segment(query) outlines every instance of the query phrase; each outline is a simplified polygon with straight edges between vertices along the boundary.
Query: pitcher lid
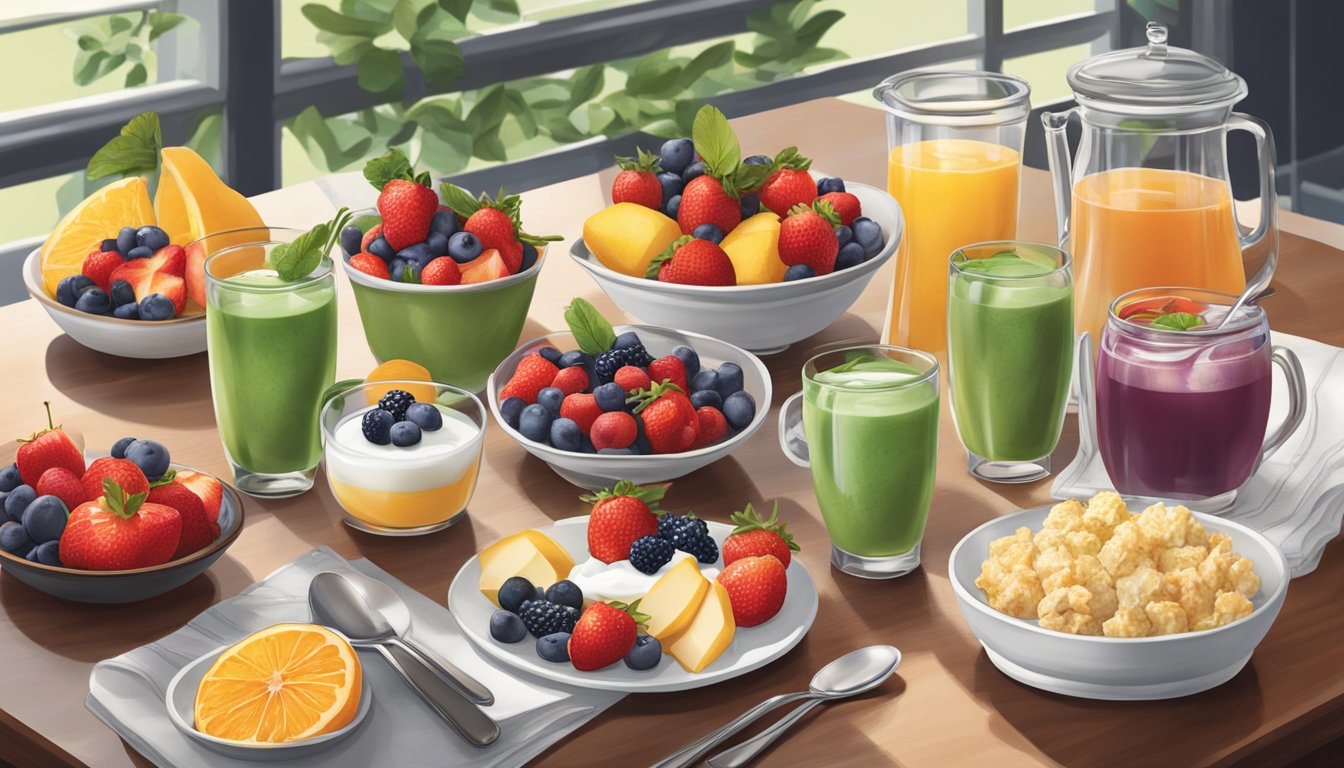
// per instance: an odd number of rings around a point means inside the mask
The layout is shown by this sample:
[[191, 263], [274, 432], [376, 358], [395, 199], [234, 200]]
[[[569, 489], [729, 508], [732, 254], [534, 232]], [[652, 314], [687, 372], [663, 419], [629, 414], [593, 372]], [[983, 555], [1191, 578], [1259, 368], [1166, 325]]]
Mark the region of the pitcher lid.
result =
[[1244, 97], [1247, 91], [1245, 81], [1216, 60], [1192, 50], [1167, 45], [1167, 28], [1160, 24], [1149, 22], [1146, 31], [1149, 45], [1106, 53], [1076, 64], [1067, 71], [1067, 81], [1081, 102], [1089, 100], [1138, 107], [1180, 111], [1234, 103]]

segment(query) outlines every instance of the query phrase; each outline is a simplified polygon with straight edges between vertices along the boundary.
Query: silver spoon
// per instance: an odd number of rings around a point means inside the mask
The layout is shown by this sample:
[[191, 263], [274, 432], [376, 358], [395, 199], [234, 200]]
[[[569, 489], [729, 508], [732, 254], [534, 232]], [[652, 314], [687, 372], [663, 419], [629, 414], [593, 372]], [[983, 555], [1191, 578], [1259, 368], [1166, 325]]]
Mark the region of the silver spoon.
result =
[[[742, 763], [751, 759], [776, 739], [781, 733], [814, 705], [863, 693], [881, 684], [893, 674], [902, 659], [899, 650], [888, 645], [875, 645], [849, 652], [827, 664], [814, 675], [806, 692], [783, 694], [768, 699], [722, 727], [655, 764], [652, 768], [682, 768], [693, 765], [703, 756], [770, 711], [793, 702], [809, 701], [778, 723], [742, 745], [715, 757], [719, 759], [737, 752], [748, 745], [755, 746]], [[769, 738], [759, 741], [769, 733]]]
[[351, 583], [340, 574], [328, 572], [316, 575], [309, 587], [308, 601], [314, 620], [342, 632], [354, 645], [377, 650], [421, 698], [468, 741], [480, 747], [493, 743], [500, 735], [499, 726], [460, 691], [451, 686], [415, 653], [401, 644], [392, 628], [381, 614], [374, 613]]
[[1267, 290], [1276, 268], [1277, 262], [1277, 249], [1271, 248], [1269, 255], [1262, 266], [1247, 284], [1244, 290], [1216, 328], [1220, 328], [1228, 323], [1239, 310], [1246, 304], [1252, 304], [1267, 297], [1272, 289]]

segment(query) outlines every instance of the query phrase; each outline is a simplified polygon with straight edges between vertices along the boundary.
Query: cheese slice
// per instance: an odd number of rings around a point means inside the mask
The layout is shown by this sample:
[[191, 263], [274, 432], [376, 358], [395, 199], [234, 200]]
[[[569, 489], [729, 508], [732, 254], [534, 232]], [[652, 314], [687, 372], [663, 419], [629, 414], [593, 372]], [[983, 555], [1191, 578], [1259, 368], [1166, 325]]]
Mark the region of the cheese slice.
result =
[[735, 623], [727, 590], [721, 583], [714, 581], [701, 602], [694, 616], [682, 631], [669, 638], [664, 647], [688, 672], [699, 673], [718, 658], [729, 646], [735, 634]]
[[650, 617], [647, 623], [647, 634], [661, 640], [677, 633], [689, 624], [709, 588], [709, 583], [701, 574], [695, 558], [688, 558], [680, 561], [656, 581], [639, 603], [638, 611]]
[[498, 606], [498, 591], [507, 579], [517, 575], [526, 578], [535, 586], [545, 588], [566, 577], [569, 571], [567, 567], [562, 572], [528, 534], [533, 532], [527, 531], [501, 539], [481, 552], [479, 558], [481, 573], [478, 585], [483, 594]]
[[540, 531], [530, 529], [522, 532], [523, 536], [527, 538], [547, 559], [559, 575], [560, 579], [567, 578], [575, 563], [573, 559], [565, 549], [552, 538]]

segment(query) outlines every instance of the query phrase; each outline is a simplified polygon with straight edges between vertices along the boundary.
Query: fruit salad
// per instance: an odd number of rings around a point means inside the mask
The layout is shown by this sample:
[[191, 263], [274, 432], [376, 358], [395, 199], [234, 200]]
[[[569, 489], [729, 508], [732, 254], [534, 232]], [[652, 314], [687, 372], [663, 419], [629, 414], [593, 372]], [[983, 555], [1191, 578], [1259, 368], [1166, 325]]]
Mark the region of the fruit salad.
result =
[[525, 438], [563, 451], [616, 455], [674, 454], [716, 444], [750, 425], [756, 414], [756, 400], [744, 390], [744, 372], [738, 364], [727, 361], [716, 369], [702, 367], [697, 351], [684, 345], [657, 359], [648, 353], [636, 332], [617, 333], [591, 304], [576, 297], [564, 314], [580, 349], [565, 351], [545, 346], [522, 358], [510, 379], [499, 392], [499, 412], [505, 422]]
[[502, 193], [495, 200], [483, 193], [477, 198], [446, 181], [439, 187], [445, 206], [432, 188], [428, 172], [416, 173], [402, 151], [392, 148], [384, 156], [368, 161], [364, 175], [379, 192], [376, 216], [362, 217], [340, 232], [340, 243], [351, 267], [363, 273], [394, 282], [439, 286], [481, 283], [513, 275], [534, 267], [539, 257], [538, 249], [559, 236], [532, 236], [522, 230], [521, 197]]
[[664, 143], [657, 155], [638, 149], [638, 158], [617, 158], [620, 169], [610, 190], [613, 204], [584, 221], [584, 243], [604, 266], [626, 275], [679, 284], [706, 286], [758, 285], [810, 278], [853, 267], [875, 257], [885, 246], [885, 234], [877, 222], [864, 216], [859, 198], [846, 190], [844, 179], [829, 177], [816, 180], [809, 172], [811, 161], [789, 146], [772, 157], [757, 154], [741, 160], [739, 143], [724, 115], [712, 106], [705, 106], [695, 118], [692, 138], [674, 138]]

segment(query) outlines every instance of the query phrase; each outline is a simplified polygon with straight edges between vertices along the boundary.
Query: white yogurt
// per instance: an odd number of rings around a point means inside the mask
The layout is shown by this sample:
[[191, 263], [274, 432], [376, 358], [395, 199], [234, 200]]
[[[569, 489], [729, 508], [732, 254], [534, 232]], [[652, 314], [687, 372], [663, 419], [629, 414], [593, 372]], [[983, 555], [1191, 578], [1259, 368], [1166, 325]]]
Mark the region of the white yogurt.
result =
[[365, 413], [378, 406], [374, 405], [355, 411], [338, 423], [325, 453], [326, 471], [342, 482], [371, 490], [388, 491], [418, 491], [436, 488], [455, 481], [474, 464], [479, 455], [484, 433], [468, 416], [453, 409], [435, 405], [443, 416], [443, 427], [433, 431], [422, 430], [420, 443], [407, 447], [370, 443], [362, 433], [362, 420]]
[[[695, 561], [694, 555], [678, 550], [674, 554], [671, 560], [654, 574], [646, 574], [638, 570], [627, 560], [607, 563], [593, 557], [573, 567], [568, 578], [581, 588], [585, 599], [597, 601], [618, 601], [628, 603], [643, 597], [661, 576], [684, 559]], [[699, 566], [702, 574], [707, 580], [713, 580], [719, 572], [718, 568]]]

